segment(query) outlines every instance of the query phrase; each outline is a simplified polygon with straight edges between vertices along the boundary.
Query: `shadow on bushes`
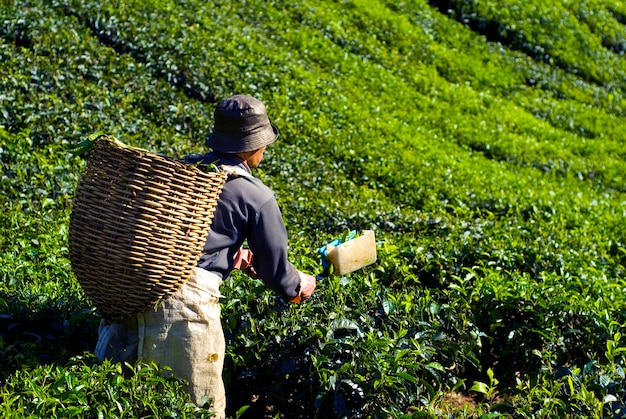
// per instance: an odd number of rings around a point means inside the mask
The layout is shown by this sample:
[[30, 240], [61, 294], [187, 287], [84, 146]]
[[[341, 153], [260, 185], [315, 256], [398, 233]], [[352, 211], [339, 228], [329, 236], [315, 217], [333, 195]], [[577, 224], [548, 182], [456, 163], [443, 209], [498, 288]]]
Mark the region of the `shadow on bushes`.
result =
[[[49, 307], [39, 312], [33, 312], [24, 307], [11, 307], [14, 314], [0, 313], [0, 381], [5, 381], [9, 375], [20, 369], [35, 367], [44, 364], [57, 364], [64, 365], [71, 357], [82, 354], [86, 351], [93, 352], [97, 338], [97, 332], [99, 317], [93, 310], [81, 309], [72, 312], [56, 307]], [[0, 298], [5, 299], [7, 295], [1, 295]]]

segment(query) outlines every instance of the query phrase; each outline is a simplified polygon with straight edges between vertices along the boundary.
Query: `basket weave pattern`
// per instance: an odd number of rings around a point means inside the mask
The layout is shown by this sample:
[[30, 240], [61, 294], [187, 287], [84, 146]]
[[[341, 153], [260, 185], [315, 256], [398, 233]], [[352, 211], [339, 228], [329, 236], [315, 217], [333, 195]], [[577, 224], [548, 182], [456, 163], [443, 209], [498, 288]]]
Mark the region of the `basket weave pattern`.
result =
[[96, 141], [76, 191], [69, 227], [69, 255], [73, 271], [82, 288], [104, 318], [110, 321], [122, 321], [151, 307], [161, 299], [177, 290], [187, 278], [200, 256], [208, 234], [218, 199], [227, 176], [224, 172], [207, 172], [175, 160], [130, 148], [119, 147], [106, 136], [101, 136]]

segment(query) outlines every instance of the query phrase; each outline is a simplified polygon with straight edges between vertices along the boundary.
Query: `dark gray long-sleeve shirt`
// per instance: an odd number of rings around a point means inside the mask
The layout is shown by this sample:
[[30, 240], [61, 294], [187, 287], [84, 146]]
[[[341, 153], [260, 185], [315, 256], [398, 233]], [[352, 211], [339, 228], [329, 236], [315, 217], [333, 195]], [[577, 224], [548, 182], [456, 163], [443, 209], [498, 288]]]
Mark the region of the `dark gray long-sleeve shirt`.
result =
[[234, 167], [243, 174], [229, 176], [220, 195], [208, 237], [198, 266], [213, 272], [226, 279], [233, 269], [233, 257], [245, 240], [253, 254], [253, 265], [258, 275], [268, 287], [290, 299], [299, 294], [300, 280], [295, 268], [288, 260], [288, 237], [281, 213], [272, 190], [265, 185], [258, 179], [252, 176], [248, 165], [237, 156], [213, 152], [203, 155], [189, 156], [184, 159], [190, 163], [225, 165]]

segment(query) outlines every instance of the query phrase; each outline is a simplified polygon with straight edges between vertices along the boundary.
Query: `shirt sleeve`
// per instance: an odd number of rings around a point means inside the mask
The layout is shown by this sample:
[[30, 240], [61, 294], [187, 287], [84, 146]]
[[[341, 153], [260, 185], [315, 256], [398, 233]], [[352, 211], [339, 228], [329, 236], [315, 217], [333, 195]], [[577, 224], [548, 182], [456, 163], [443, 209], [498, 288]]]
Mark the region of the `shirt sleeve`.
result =
[[279, 207], [273, 195], [265, 204], [258, 209], [254, 217], [249, 220], [249, 229], [247, 236], [248, 244], [254, 255], [253, 260], [253, 265], [258, 275], [269, 288], [284, 295], [290, 299], [298, 295], [300, 286], [300, 279], [294, 267], [288, 260], [288, 239], [286, 230]]

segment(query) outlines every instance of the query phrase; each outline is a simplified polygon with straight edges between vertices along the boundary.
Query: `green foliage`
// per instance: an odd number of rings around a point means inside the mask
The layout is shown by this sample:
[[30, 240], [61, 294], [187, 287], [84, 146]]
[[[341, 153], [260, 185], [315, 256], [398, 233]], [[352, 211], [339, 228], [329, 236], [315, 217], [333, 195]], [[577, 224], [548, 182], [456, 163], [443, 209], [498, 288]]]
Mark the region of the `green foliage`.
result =
[[42, 366], [29, 371], [19, 371], [4, 384], [0, 393], [0, 412], [4, 418], [76, 417], [83, 418], [126, 418], [131, 417], [154, 418], [209, 418], [213, 416], [210, 410], [187, 401], [189, 397], [185, 390], [183, 381], [172, 377], [167, 377], [166, 372], [156, 365], [140, 363], [133, 365], [111, 364], [107, 361], [100, 363], [90, 355], [72, 358], [68, 364], [63, 366]]
[[[0, 5], [0, 165], [0, 384], [3, 417], [90, 417], [157, 416], [208, 417], [209, 411], [191, 406], [177, 380], [162, 378], [157, 366], [99, 364], [83, 353], [93, 351], [99, 318], [73, 276], [67, 255], [67, 228], [74, 190], [85, 160], [69, 152], [95, 132], [104, 132], [130, 145], [173, 156], [202, 151], [216, 101], [230, 94], [247, 93], [263, 99], [282, 136], [255, 174], [276, 191], [290, 235], [291, 258], [299, 269], [320, 273], [318, 247], [349, 230], [376, 229], [379, 262], [348, 276], [320, 280], [315, 297], [301, 305], [289, 305], [266, 290], [262, 283], [236, 274], [223, 284], [223, 321], [229, 344], [225, 376], [231, 417], [570, 417], [621, 417], [626, 407], [623, 353], [626, 249], [625, 210], [626, 67], [624, 63], [626, 8], [620, 1], [424, 1], [345, 0], [247, 1], [147, 1], [21, 0]], [[452, 394], [465, 396], [469, 407], [454, 406]]]

